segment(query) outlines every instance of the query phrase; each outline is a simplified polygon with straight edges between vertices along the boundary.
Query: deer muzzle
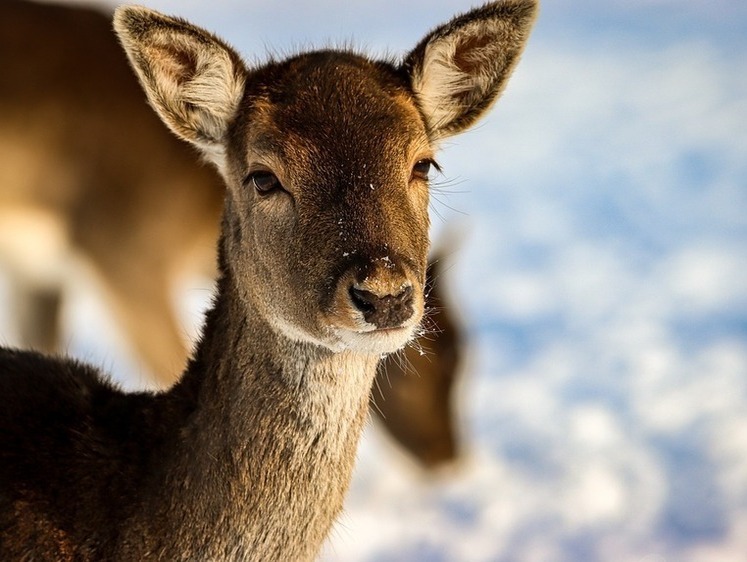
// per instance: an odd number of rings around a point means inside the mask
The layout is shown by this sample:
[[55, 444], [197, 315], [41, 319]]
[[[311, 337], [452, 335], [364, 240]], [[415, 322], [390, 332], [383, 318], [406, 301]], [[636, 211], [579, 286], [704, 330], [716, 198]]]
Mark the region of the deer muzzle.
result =
[[405, 345], [411, 338], [422, 317], [424, 303], [422, 282], [405, 260], [386, 257], [352, 265], [338, 278], [332, 307], [328, 319], [335, 332], [353, 348], [384, 353], [393, 352]]

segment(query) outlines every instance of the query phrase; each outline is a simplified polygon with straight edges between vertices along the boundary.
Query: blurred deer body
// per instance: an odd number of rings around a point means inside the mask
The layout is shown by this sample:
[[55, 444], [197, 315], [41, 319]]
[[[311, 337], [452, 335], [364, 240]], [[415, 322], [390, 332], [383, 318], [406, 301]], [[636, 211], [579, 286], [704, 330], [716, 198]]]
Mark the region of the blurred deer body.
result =
[[183, 366], [188, 352], [172, 310], [170, 293], [173, 277], [192, 259], [212, 272], [213, 248], [224, 193], [214, 170], [196, 163], [194, 151], [165, 130], [150, 108], [113, 36], [109, 16], [87, 9], [7, 0], [0, 4], [0, 135], [0, 258], [17, 281], [21, 311], [19, 332], [25, 343], [49, 352], [58, 346], [57, 321], [60, 285], [73, 255], [82, 255], [92, 263], [103, 280], [118, 320], [161, 386], [171, 384]]

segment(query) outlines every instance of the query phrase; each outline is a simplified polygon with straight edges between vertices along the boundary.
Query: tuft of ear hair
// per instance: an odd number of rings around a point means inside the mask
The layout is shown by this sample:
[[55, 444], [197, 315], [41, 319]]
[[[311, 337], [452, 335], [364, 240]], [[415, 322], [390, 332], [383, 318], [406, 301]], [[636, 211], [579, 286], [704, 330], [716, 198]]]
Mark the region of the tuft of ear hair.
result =
[[444, 138], [460, 132], [469, 127], [485, 113], [499, 96], [519, 58], [538, 11], [538, 0], [504, 0], [491, 3], [456, 18], [428, 34], [405, 59], [401, 68], [410, 76], [411, 86], [420, 104], [420, 108], [433, 135], [437, 138]]
[[114, 28], [153, 108], [175, 134], [199, 147], [207, 157], [220, 167], [223, 163], [223, 138], [242, 98], [247, 70], [239, 55], [219, 38], [181, 19], [167, 16], [139, 6], [118, 7], [114, 15]]

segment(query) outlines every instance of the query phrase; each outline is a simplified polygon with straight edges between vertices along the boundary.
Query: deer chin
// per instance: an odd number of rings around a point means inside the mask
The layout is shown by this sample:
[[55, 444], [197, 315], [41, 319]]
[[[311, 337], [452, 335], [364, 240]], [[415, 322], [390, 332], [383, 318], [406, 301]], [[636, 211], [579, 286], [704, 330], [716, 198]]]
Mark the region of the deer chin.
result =
[[362, 330], [355, 330], [339, 327], [332, 328], [333, 337], [336, 342], [336, 351], [346, 350], [361, 353], [380, 355], [386, 355], [400, 350], [414, 337], [417, 324], [409, 324], [394, 328]]
[[329, 323], [318, 333], [313, 333], [291, 322], [285, 321], [281, 316], [268, 319], [273, 330], [279, 335], [295, 342], [311, 344], [327, 349], [335, 353], [350, 351], [357, 353], [376, 355], [386, 355], [398, 351], [414, 338], [418, 322], [410, 321], [400, 327], [382, 329], [365, 323], [363, 328], [358, 327], [344, 326], [334, 323]]

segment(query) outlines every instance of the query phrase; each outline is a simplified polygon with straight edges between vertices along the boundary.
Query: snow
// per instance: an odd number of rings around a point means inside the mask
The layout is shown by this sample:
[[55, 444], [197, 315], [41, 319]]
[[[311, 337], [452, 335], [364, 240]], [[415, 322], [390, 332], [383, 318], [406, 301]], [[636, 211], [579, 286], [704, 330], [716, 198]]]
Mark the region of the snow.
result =
[[[743, 561], [747, 552], [747, 72], [747, 12], [736, 3], [718, 2], [724, 9], [705, 10], [700, 2], [572, 2], [547, 3], [516, 75], [488, 121], [474, 131], [444, 144], [439, 160], [447, 179], [436, 191], [434, 238], [448, 236], [450, 224], [459, 223], [464, 234], [447, 276], [453, 302], [469, 332], [470, 356], [459, 398], [465, 459], [441, 475], [423, 475], [377, 431], [366, 431], [345, 512], [322, 556], [325, 561], [561, 561], [668, 562]], [[408, 49], [430, 27], [449, 17], [454, 3], [417, 1], [373, 7], [331, 0], [298, 8], [304, 13], [289, 21], [281, 8], [222, 0], [206, 10], [199, 3], [144, 2], [195, 20], [223, 33], [243, 52], [262, 54], [266, 43], [278, 48], [352, 35], [375, 48]], [[117, 342], [100, 342], [103, 330], [90, 327], [102, 315], [85, 306], [75, 311], [71, 329], [80, 338], [74, 348], [98, 358], [93, 349], [116, 349]], [[120, 357], [105, 350], [106, 363], [120, 365]]]

